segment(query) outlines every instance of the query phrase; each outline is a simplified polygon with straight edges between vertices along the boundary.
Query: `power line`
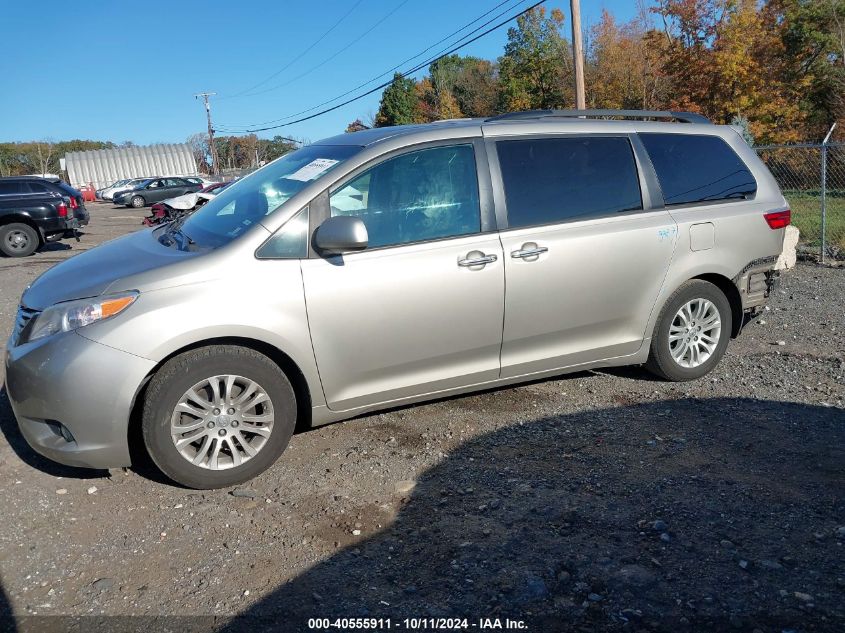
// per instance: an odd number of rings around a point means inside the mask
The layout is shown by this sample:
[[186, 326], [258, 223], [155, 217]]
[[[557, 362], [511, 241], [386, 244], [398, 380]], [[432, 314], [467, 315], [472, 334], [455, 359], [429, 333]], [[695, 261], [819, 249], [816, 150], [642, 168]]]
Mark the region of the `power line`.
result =
[[[429, 62], [424, 63], [404, 74], [411, 74], [432, 63], [455, 52], [526, 13], [546, 2], [546, 0], [540, 0], [534, 4], [466, 42], [437, 57]], [[298, 123], [315, 118], [349, 104], [377, 91], [391, 84], [392, 80], [380, 85], [364, 93], [346, 101], [317, 113], [282, 124], [249, 130], [251, 133], [270, 130]]]
[[280, 69], [255, 85], [232, 95], [220, 97], [222, 99], [227, 99], [237, 97], [249, 92], [263, 85], [283, 72], [304, 56], [323, 40], [351, 14], [352, 14], [364, 0], [357, 0], [357, 2], [344, 14], [326, 31], [309, 46]]
[[[448, 56], [501, 27], [524, 14], [545, 3], [547, 0], [539, 0], [539, 1], [509, 18], [490, 28], [473, 38], [457, 46], [435, 58], [416, 67], [404, 74], [406, 75], [411, 74], [438, 60]], [[249, 132], [256, 132], [265, 131], [298, 123], [315, 118], [349, 104], [390, 85], [392, 80], [380, 85], [360, 95], [317, 113], [282, 124], [249, 130]]]
[[400, 3], [356, 38], [321, 62], [311, 68], [289, 80], [266, 89], [244, 95], [246, 97], [251, 97], [261, 95], [289, 85], [310, 74], [328, 63], [356, 44], [369, 34], [403, 7], [410, 0], [403, 0]]
[[230, 125], [225, 127], [239, 129], [274, 123], [299, 116], [318, 109], [334, 102], [362, 88], [395, 71], [410, 62], [420, 57], [432, 49], [449, 40], [453, 37], [506, 4], [512, 5], [472, 31], [466, 34], [451, 44], [453, 45], [468, 37], [497, 19], [526, 0], [516, 0], [515, 5], [513, 0], [503, 0], [492, 8], [418, 53], [387, 70], [339, 95], [309, 108], [280, 118], [238, 126]]

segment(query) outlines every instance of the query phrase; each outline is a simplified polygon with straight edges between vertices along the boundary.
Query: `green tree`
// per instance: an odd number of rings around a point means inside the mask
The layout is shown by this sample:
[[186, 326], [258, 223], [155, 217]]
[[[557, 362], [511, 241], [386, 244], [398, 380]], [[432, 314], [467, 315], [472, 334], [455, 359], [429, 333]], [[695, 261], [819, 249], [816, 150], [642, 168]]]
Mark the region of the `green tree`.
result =
[[279, 135], [275, 135], [272, 139], [258, 139], [259, 149], [258, 149], [260, 161], [268, 162], [274, 160], [296, 149], [298, 145], [306, 144], [303, 142], [299, 142], [293, 139]]
[[405, 78], [399, 73], [395, 73], [392, 83], [384, 90], [375, 121], [375, 127], [382, 127], [414, 123], [415, 105], [415, 81], [411, 78]]
[[505, 53], [499, 60], [499, 71], [502, 107], [506, 110], [521, 110], [541, 108], [560, 108], [573, 103], [572, 92], [572, 61], [569, 43], [561, 34], [564, 18], [561, 10], [553, 9], [547, 17], [544, 7], [538, 7], [519, 17], [515, 28], [509, 29]]
[[808, 121], [814, 137], [822, 136], [835, 120], [845, 125], [845, 0], [770, 0], [782, 30], [782, 36], [785, 49], [785, 58], [789, 61], [788, 80], [803, 87], [799, 95], [804, 110], [808, 113]]

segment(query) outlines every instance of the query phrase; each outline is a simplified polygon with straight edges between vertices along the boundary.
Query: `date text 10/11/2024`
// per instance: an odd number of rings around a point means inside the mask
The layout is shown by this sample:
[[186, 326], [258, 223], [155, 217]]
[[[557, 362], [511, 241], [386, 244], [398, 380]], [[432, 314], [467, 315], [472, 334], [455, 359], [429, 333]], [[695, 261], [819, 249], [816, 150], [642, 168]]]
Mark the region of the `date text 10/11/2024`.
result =
[[528, 626], [523, 620], [506, 618], [480, 618], [474, 621], [467, 618], [406, 618], [394, 620], [390, 618], [309, 618], [308, 623], [308, 629], [318, 631], [377, 630], [520, 630], [528, 630]]

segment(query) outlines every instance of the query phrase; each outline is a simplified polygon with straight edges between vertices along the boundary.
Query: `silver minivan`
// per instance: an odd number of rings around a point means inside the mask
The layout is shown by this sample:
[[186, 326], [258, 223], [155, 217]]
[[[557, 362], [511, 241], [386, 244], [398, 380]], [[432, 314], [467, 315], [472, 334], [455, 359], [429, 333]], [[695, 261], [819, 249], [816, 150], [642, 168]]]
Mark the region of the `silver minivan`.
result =
[[64, 464], [101, 468], [128, 466], [134, 436], [165, 474], [186, 487], [213, 488], [242, 483], [268, 468], [283, 452], [295, 428], [320, 425], [374, 410], [596, 367], [641, 364], [669, 381], [695, 380], [712, 370], [750, 315], [762, 307], [772, 287], [790, 210], [770, 173], [736, 131], [688, 113], [609, 111], [534, 111], [477, 119], [368, 130], [329, 138], [286, 155], [236, 183], [187, 219], [122, 237], [81, 254], [47, 271], [24, 292], [6, 354], [6, 388], [22, 433], [37, 452]]

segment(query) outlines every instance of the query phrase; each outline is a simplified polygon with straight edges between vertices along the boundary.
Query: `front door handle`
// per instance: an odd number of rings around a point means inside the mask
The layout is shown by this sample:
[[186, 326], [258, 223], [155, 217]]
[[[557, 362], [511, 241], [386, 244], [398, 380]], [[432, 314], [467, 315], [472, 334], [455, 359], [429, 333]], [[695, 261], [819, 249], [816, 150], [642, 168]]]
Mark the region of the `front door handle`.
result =
[[473, 251], [467, 254], [466, 258], [458, 260], [458, 265], [462, 267], [469, 267], [482, 266], [497, 261], [497, 256], [494, 254], [487, 255], [480, 251]]
[[521, 249], [510, 252], [511, 257], [516, 259], [535, 258], [544, 253], [548, 252], [548, 248], [543, 246], [539, 246], [535, 243], [527, 243], [522, 245]]

